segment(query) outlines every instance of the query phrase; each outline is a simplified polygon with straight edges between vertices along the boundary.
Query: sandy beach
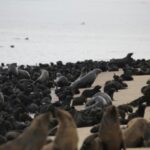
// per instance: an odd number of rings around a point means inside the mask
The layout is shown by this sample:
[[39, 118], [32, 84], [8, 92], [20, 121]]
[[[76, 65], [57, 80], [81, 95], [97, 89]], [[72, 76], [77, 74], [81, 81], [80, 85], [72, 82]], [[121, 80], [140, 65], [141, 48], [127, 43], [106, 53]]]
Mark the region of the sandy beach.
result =
[[[150, 47], [150, 0], [74, 0], [8, 0], [0, 0], [0, 51], [1, 53], [0, 58], [1, 62], [8, 63], [16, 62], [20, 65], [23, 64], [36, 65], [40, 63], [45, 63], [56, 62], [60, 60], [64, 63], [69, 62], [83, 61], [84, 60], [91, 59], [99, 61], [103, 60], [106, 61], [115, 58], [123, 58], [127, 53], [134, 52], [133, 59], [150, 59], [150, 55], [149, 51]], [[150, 79], [150, 75], [146, 75], [144, 76], [134, 76], [134, 81], [126, 82], [129, 85], [127, 89], [118, 91], [114, 95], [114, 99], [113, 104], [117, 106], [121, 104], [125, 104], [141, 96], [141, 88], [145, 85], [147, 80]], [[116, 72], [102, 72], [97, 78], [93, 85], [101, 85], [103, 88], [106, 81], [114, 79], [113, 78], [114, 73], [118, 75], [122, 74], [122, 69]], [[86, 128], [78, 128], [79, 138], [79, 147], [81, 147], [83, 141], [90, 133], [90, 127]], [[145, 118], [150, 120], [150, 108], [146, 108], [145, 114]], [[52, 101], [58, 100], [54, 93], [54, 89], [52, 89]], [[84, 109], [84, 106], [77, 106], [78, 110]]]
[[[124, 90], [121, 90], [115, 93], [114, 95], [114, 99], [113, 104], [117, 106], [117, 105], [124, 104], [125, 104], [137, 98], [142, 95], [141, 92], [141, 87], [142, 87], [147, 84], [146, 83], [147, 80], [150, 79], [150, 75], [147, 75], [143, 76], [132, 76], [134, 77], [134, 81], [130, 81], [126, 82], [128, 84], [128, 88]], [[114, 73], [117, 73], [115, 74], [119, 75], [123, 72], [122, 71], [121, 69], [119, 72], [102, 72], [97, 78], [93, 85], [93, 86], [97, 85], [101, 85], [103, 87], [105, 82], [109, 80], [112, 80]], [[90, 128], [92, 127], [88, 127], [84, 128], [78, 128], [79, 140], [79, 147], [81, 146], [84, 139], [89, 135], [90, 135]], [[150, 120], [150, 110], [147, 106], [145, 113], [145, 118]], [[143, 150], [146, 148], [137, 148], [135, 150]], [[78, 106], [80, 107], [76, 107], [79, 109], [83, 108], [83, 106]], [[150, 149], [150, 148], [148, 148], [146, 149]]]

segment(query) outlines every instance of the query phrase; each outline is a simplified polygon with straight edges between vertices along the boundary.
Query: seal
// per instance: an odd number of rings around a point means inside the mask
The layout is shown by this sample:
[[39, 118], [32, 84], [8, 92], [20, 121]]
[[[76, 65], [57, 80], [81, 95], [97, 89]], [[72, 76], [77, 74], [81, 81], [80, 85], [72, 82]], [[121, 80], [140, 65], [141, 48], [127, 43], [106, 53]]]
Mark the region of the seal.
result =
[[118, 59], [111, 59], [110, 62], [111, 63], [118, 66], [119, 67], [123, 67], [128, 64], [130, 65], [130, 63], [131, 65], [134, 60], [132, 57], [133, 53], [128, 53], [126, 56], [126, 57]]
[[112, 101], [109, 95], [105, 93], [100, 92], [96, 93], [88, 102], [86, 102], [85, 106], [86, 104], [86, 109], [92, 109], [101, 108], [101, 109], [107, 106], [112, 104]]
[[[115, 106], [111, 105], [106, 108], [99, 127], [99, 132], [91, 135], [86, 138], [82, 145], [81, 150], [116, 150], [126, 149], [124, 143], [123, 136], [120, 128], [120, 124], [119, 121], [117, 108]], [[93, 149], [94, 148], [96, 149]]]
[[78, 144], [78, 136], [76, 126], [74, 121], [71, 115], [67, 112], [63, 110], [59, 109], [55, 109], [54, 112], [55, 115], [59, 122], [59, 127], [57, 131], [56, 136], [54, 140], [54, 141], [49, 144], [45, 145], [42, 150], [54, 150], [59, 149], [64, 150], [68, 149], [69, 150], [77, 150]]
[[144, 142], [144, 147], [150, 147], [150, 121], [148, 124], [148, 128], [145, 130], [144, 135], [144, 141], [143, 144]]
[[49, 81], [49, 72], [47, 70], [43, 69], [41, 69], [41, 74], [36, 81], [37, 83], [38, 81], [42, 83], [45, 82]]
[[126, 147], [130, 148], [141, 147], [143, 145], [144, 133], [148, 126], [148, 121], [146, 119], [142, 118], [139, 117], [139, 118], [132, 119], [132, 120], [128, 122], [127, 127], [125, 130], [123, 130], [124, 139]]
[[9, 142], [0, 146], [0, 150], [10, 150], [8, 149], [15, 150], [41, 150], [41, 149], [43, 146], [45, 144], [48, 131], [48, 126], [51, 115], [51, 113], [44, 113], [46, 114], [42, 114], [36, 117], [28, 128], [26, 128], [24, 132], [16, 138], [16, 139]]
[[134, 118], [140, 117], [144, 118], [144, 117], [146, 106], [145, 104], [139, 104], [138, 108], [135, 112], [128, 115], [128, 121], [132, 120]]
[[28, 71], [22, 69], [18, 69], [18, 76], [23, 79], [30, 79], [31, 77]]
[[6, 65], [8, 66], [8, 73], [10, 76], [14, 75], [14, 76], [18, 75], [18, 72], [17, 63], [14, 63]]
[[81, 95], [81, 96], [73, 98], [72, 105], [73, 106], [83, 105], [87, 100], [87, 98], [85, 96]]
[[94, 134], [90, 135], [84, 140], [84, 141], [82, 145], [80, 150], [103, 150], [102, 143], [102, 142], [97, 133]]
[[96, 86], [92, 89], [88, 89], [83, 91], [81, 95], [87, 98], [89, 98], [96, 94], [98, 92], [100, 92], [101, 86], [98, 85]]
[[58, 87], [69, 86], [70, 84], [70, 83], [67, 78], [60, 73], [57, 73], [56, 75], [56, 79], [54, 81]]
[[112, 105], [110, 106], [108, 106], [105, 111], [103, 116], [99, 130], [99, 136], [102, 142], [103, 149], [112, 150], [119, 150], [124, 149], [124, 150], [126, 149], [125, 146], [123, 138], [122, 132], [120, 128], [120, 124], [118, 116], [118, 111], [116, 107]]
[[68, 107], [67, 110], [73, 117], [78, 128], [81, 127], [89, 127], [94, 125], [100, 122], [100, 121], [102, 117], [102, 109], [100, 108], [96, 108], [87, 110], [85, 109], [86, 110], [81, 110], [79, 111], [74, 108], [76, 107]]
[[150, 78], [148, 81], [147, 79], [147, 84], [150, 84]]
[[85, 75], [78, 78], [73, 82], [71, 83], [71, 87], [73, 90], [73, 91], [80, 88], [84, 88], [91, 87], [91, 86], [95, 80], [98, 74], [102, 72], [101, 69], [93, 69], [93, 70], [89, 72]]

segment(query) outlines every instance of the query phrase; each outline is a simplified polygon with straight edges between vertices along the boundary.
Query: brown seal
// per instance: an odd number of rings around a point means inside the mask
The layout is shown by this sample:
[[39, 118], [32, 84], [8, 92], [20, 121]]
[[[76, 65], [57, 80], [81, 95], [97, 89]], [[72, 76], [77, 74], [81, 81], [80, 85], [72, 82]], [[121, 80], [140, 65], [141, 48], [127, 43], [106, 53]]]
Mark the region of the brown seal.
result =
[[76, 125], [71, 115], [67, 112], [63, 110], [57, 109], [56, 108], [55, 113], [57, 118], [59, 122], [59, 127], [57, 131], [56, 136], [54, 140], [54, 141], [49, 144], [45, 145], [43, 149], [41, 150], [67, 150], [65, 149], [72, 150], [77, 150], [78, 142], [78, 136], [77, 132]]
[[98, 133], [94, 133], [96, 134], [89, 135], [84, 141], [80, 150], [103, 150], [102, 143], [101, 139], [100, 138]]
[[144, 134], [144, 139], [143, 143], [144, 147], [150, 147], [150, 123], [149, 121], [148, 126], [145, 131]]
[[126, 147], [131, 147], [129, 148], [137, 147], [141, 147], [143, 143], [144, 137], [144, 131], [147, 129], [148, 125], [148, 121], [146, 119], [142, 118], [135, 118], [128, 122], [127, 127], [123, 132], [125, 144], [126, 144]]
[[122, 132], [120, 128], [120, 124], [119, 120], [118, 115], [119, 114], [117, 108], [115, 106], [111, 105], [112, 106], [108, 106], [105, 111], [103, 116], [99, 130], [99, 136], [102, 142], [102, 145], [103, 149], [112, 150], [119, 150], [124, 149], [124, 150], [126, 149], [124, 143]]
[[[99, 132], [90, 136], [86, 138], [81, 148], [81, 150], [106, 150], [104, 149], [111, 150], [117, 150], [126, 149], [124, 143], [122, 132], [120, 128], [120, 123], [119, 121], [117, 108], [115, 106], [111, 105], [112, 106], [108, 106], [105, 111], [101, 122], [99, 128]], [[92, 148], [95, 147], [95, 149]]]
[[46, 142], [46, 138], [48, 133], [48, 126], [51, 114], [52, 113], [46, 113], [41, 115], [40, 115], [36, 117], [28, 128], [19, 136], [16, 139], [9, 142], [0, 146], [0, 150], [41, 150], [41, 149]]

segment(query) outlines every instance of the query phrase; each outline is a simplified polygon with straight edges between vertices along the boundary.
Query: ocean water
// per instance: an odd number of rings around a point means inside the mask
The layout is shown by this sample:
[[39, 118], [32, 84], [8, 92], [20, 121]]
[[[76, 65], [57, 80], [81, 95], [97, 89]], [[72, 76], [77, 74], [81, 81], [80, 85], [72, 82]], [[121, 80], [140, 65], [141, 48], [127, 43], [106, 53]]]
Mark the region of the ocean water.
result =
[[[133, 58], [143, 58], [150, 59], [150, 0], [0, 0], [0, 62], [10, 63], [13, 62], [17, 62], [20, 64], [36, 64], [40, 62], [44, 63], [55, 62], [59, 60], [66, 62], [70, 61], [73, 62], [80, 60], [90, 59], [99, 60], [108, 60], [112, 58], [117, 58], [124, 57], [129, 52], [134, 52]], [[11, 48], [10, 45], [14, 45], [14, 48]]]

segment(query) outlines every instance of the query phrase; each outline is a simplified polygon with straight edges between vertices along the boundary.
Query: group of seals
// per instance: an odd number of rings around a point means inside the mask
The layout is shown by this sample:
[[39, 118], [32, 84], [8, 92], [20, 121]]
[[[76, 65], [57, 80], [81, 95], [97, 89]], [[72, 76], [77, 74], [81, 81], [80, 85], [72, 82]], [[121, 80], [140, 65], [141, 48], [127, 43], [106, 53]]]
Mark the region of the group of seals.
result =
[[[53, 150], [57, 149], [64, 150], [66, 149], [66, 147], [70, 150], [77, 150], [78, 142], [78, 137], [76, 125], [71, 115], [67, 112], [63, 110], [59, 109], [54, 109], [51, 113], [49, 112], [45, 113], [40, 115], [35, 118], [30, 126], [21, 134], [15, 139], [7, 143], [0, 146], [0, 150], [9, 150], [7, 149], [16, 150]], [[48, 133], [48, 126], [49, 122], [52, 117], [52, 114], [55, 115], [59, 122], [59, 127], [56, 134], [54, 141], [50, 141], [49, 140], [48, 145], [46, 141]]]
[[15, 139], [5, 144], [0, 146], [0, 150], [10, 150], [8, 149], [15, 150], [41, 150], [43, 146], [46, 142], [46, 139], [48, 131], [48, 126], [51, 115], [51, 113], [47, 113], [38, 116], [34, 119], [31, 125], [20, 135]]
[[54, 150], [58, 149], [63, 150], [69, 149], [70, 150], [76, 150], [78, 149], [77, 145], [78, 147], [78, 136], [77, 132], [76, 125], [72, 117], [68, 112], [58, 109], [56, 111], [55, 109], [56, 118], [58, 118], [59, 122], [59, 127], [57, 131], [56, 136], [53, 142], [50, 143], [46, 145], [41, 149], [44, 150]]
[[[0, 142], [1, 144], [18, 137], [18, 134], [22, 133], [32, 122], [32, 117], [28, 114], [33, 113], [36, 115], [40, 113], [44, 113], [48, 110], [51, 105], [67, 110], [71, 115], [75, 121], [76, 127], [82, 127], [95, 125], [101, 121], [106, 106], [112, 105], [109, 99], [113, 99], [114, 92], [118, 91], [119, 85], [123, 90], [128, 86], [122, 81], [132, 79], [130, 75], [150, 74], [149, 68], [150, 62], [146, 60], [135, 60], [131, 58], [130, 53], [125, 59], [121, 60], [121, 64], [110, 61], [111, 62], [99, 61], [87, 60], [83, 62], [79, 61], [75, 63], [71, 63], [71, 62], [64, 64], [59, 60], [55, 65], [54, 63], [48, 64], [40, 64], [35, 66], [23, 65], [19, 66], [15, 63], [8, 65], [8, 69], [6, 65], [1, 63], [0, 70], [0, 128], [1, 126], [0, 135]], [[110, 98], [100, 95], [100, 87], [89, 90], [89, 89], [82, 93], [79, 101], [77, 102], [87, 103], [87, 108], [81, 111], [76, 110], [71, 104], [73, 98], [76, 93], [80, 93], [80, 88], [91, 87], [97, 76], [101, 71], [108, 71], [117, 70], [121, 67], [124, 67], [124, 74], [119, 77], [114, 74], [114, 80], [105, 84], [104, 90], [105, 94], [107, 93], [110, 97]], [[142, 89], [143, 96], [139, 98], [137, 103], [131, 103], [127, 106], [119, 108], [120, 119], [121, 123], [126, 123], [132, 118], [144, 115], [144, 111], [145, 107], [142, 103], [147, 102], [146, 107], [149, 103], [149, 87], [148, 85]], [[51, 97], [51, 88], [53, 88], [55, 92], [58, 97], [58, 102], [52, 104]], [[89, 106], [87, 100], [94, 99], [93, 102], [97, 102], [102, 101], [105, 107], [103, 108], [101, 104], [97, 107], [95, 107], [92, 102]], [[138, 106], [142, 104], [136, 112], [133, 112], [128, 109], [130, 106], [134, 107], [134, 104]], [[145, 143], [148, 142], [149, 135], [145, 134]], [[126, 121], [126, 113], [129, 117]], [[96, 141], [96, 143], [100, 140]]]
[[91, 135], [85, 139], [81, 148], [81, 150], [106, 150], [104, 149], [111, 150], [117, 150], [126, 149], [125, 146], [123, 137], [122, 132], [120, 128], [120, 122], [119, 124], [118, 114], [117, 110], [115, 106], [111, 105], [112, 106], [108, 106], [105, 111], [102, 119], [101, 122], [98, 133], [96, 133], [93, 135]]

